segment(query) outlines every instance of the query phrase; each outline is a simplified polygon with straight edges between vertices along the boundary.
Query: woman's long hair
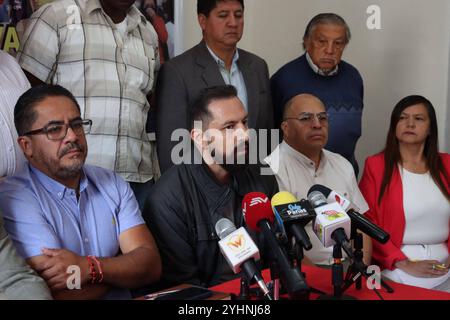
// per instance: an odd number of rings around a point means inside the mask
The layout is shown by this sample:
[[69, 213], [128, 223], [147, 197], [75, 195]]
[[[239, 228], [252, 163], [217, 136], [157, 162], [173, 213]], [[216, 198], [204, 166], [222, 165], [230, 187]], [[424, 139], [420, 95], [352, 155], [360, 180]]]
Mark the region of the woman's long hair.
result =
[[[450, 182], [448, 175], [439, 156], [438, 145], [438, 130], [436, 114], [433, 106], [429, 100], [421, 96], [413, 95], [402, 99], [395, 107], [392, 113], [389, 131], [387, 136], [386, 145], [384, 151], [384, 156], [385, 168], [379, 196], [378, 203], [380, 204], [383, 196], [390, 183], [394, 169], [397, 164], [402, 162], [399, 146], [399, 142], [396, 136], [396, 129], [402, 113], [408, 107], [421, 104], [426, 107], [430, 121], [430, 131], [425, 143], [424, 154], [427, 166], [434, 181], [446, 198], [450, 201], [450, 195], [446, 187]], [[445, 184], [441, 177], [441, 173], [445, 180]]]

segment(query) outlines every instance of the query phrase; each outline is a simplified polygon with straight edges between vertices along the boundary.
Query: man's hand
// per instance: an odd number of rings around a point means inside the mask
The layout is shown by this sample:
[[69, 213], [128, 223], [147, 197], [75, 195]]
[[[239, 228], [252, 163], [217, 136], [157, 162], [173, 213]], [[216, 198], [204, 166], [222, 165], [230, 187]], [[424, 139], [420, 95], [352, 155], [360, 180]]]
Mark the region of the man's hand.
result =
[[86, 258], [78, 255], [68, 250], [62, 249], [53, 249], [43, 248], [42, 251], [43, 255], [47, 258], [40, 263], [32, 266], [39, 274], [43, 278], [45, 279], [51, 291], [57, 291], [67, 289], [67, 278], [71, 275], [67, 273], [68, 266], [76, 266], [80, 267], [81, 275], [81, 283], [82, 285], [88, 282], [89, 278], [88, 270], [90, 269]]
[[438, 261], [434, 260], [415, 261], [405, 260], [396, 263], [396, 267], [405, 272], [412, 275], [417, 277], [428, 278], [435, 278], [440, 277], [448, 273], [450, 271], [447, 269], [442, 269], [435, 267], [442, 264]]

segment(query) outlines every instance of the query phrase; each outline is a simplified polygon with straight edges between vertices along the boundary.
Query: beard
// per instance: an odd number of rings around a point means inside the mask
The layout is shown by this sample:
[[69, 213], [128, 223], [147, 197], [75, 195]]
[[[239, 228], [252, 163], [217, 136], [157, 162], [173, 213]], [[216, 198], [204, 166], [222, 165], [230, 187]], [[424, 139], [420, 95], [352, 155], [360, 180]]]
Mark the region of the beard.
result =
[[249, 163], [249, 145], [248, 141], [242, 143], [235, 147], [231, 156], [228, 156], [224, 154], [221, 156], [222, 160], [220, 163], [221, 167], [225, 169], [229, 173], [232, 175], [239, 172], [244, 171], [248, 167]]
[[[81, 171], [81, 170], [84, 165], [86, 157], [86, 151], [84, 147], [78, 143], [75, 142], [67, 144], [66, 148], [61, 149], [58, 156], [60, 160], [59, 165], [59, 170], [57, 170], [57, 176], [64, 179], [67, 178], [72, 178], [78, 175]], [[75, 159], [71, 159], [70, 163], [66, 164], [62, 163], [61, 160], [65, 155], [73, 151], [79, 151], [84, 155]]]
[[[58, 178], [60, 180], [64, 180], [74, 178], [80, 175], [86, 159], [87, 151], [85, 147], [78, 143], [74, 142], [68, 144], [62, 149], [58, 152], [57, 158], [52, 158], [44, 153], [40, 153], [39, 157], [36, 159], [36, 162], [40, 162], [41, 165], [46, 167], [47, 171], [54, 177]], [[80, 151], [82, 155], [75, 158], [67, 159], [62, 159], [65, 155], [73, 151]]]

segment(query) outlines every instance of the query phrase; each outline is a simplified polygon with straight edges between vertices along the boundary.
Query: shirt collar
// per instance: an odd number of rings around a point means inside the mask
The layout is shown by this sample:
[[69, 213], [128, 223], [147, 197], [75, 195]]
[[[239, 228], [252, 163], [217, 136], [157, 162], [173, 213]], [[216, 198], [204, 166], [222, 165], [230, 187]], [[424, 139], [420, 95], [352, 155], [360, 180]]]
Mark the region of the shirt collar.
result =
[[[132, 30], [137, 27], [138, 24], [141, 23], [145, 25], [148, 22], [145, 18], [136, 7], [135, 5], [132, 5], [127, 15], [128, 23], [128, 30]], [[86, 6], [86, 11], [88, 15], [91, 15], [94, 11], [98, 10], [102, 10], [103, 12], [103, 9], [99, 0], [88, 0]], [[108, 15], [108, 18], [112, 21]], [[105, 14], [107, 17], [106, 13]]]
[[[73, 189], [70, 189], [53, 179], [48, 176], [38, 169], [33, 166], [29, 163], [28, 164], [31, 172], [35, 175], [37, 179], [47, 191], [58, 196], [61, 200], [64, 198], [67, 192], [73, 191]], [[86, 189], [88, 185], [88, 180], [85, 173], [84, 168], [82, 172], [82, 177], [80, 183], [80, 193]]]
[[[216, 55], [211, 48], [207, 45], [206, 46], [211, 55], [218, 65], [222, 67], [223, 68], [225, 68], [225, 62]], [[232, 62], [232, 66], [236, 66], [239, 59], [239, 53], [238, 49], [236, 49]]]
[[293, 148], [288, 144], [284, 141], [281, 144], [280, 149], [281, 147], [280, 152], [284, 152], [304, 165], [305, 167], [312, 168], [317, 172], [321, 171], [326, 164], [328, 160], [327, 161], [326, 153], [322, 149], [321, 154], [320, 163], [318, 168], [319, 169], [315, 170], [315, 163], [310, 159], [303, 154]]
[[306, 58], [309, 65], [314, 72], [315, 73], [319, 75], [327, 77], [328, 76], [333, 76], [337, 74], [339, 69], [339, 65], [336, 65], [336, 67], [330, 73], [326, 74], [316, 65], [315, 65], [310, 56], [308, 52], [306, 52]]

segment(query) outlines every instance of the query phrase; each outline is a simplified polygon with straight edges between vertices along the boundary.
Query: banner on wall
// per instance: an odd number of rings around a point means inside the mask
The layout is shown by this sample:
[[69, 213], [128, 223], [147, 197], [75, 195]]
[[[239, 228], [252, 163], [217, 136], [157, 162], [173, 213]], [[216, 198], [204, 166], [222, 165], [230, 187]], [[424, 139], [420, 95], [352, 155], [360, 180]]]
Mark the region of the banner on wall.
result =
[[[137, 0], [135, 4], [149, 21], [151, 22], [158, 34], [160, 41], [160, 55], [162, 58], [162, 62], [166, 61], [182, 52], [181, 20], [182, 14], [182, 0]], [[29, 18], [33, 12], [37, 10], [46, 3], [59, 0], [0, 0], [0, 49], [1, 49], [14, 55], [19, 50], [20, 45], [17, 27], [19, 21]]]

